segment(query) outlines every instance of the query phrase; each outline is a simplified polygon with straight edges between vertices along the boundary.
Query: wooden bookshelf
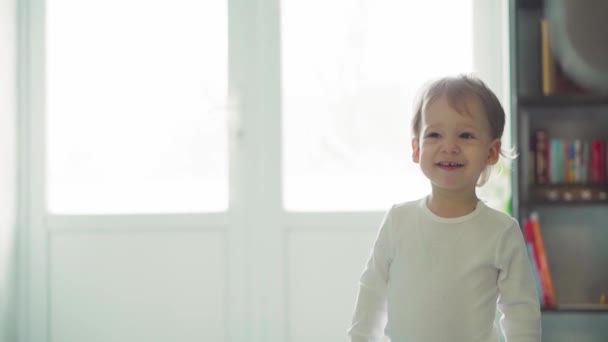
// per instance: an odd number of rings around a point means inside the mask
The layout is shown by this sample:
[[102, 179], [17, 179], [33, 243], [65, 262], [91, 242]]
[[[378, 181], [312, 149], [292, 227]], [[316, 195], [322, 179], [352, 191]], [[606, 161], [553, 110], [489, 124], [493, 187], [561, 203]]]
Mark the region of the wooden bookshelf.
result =
[[546, 254], [557, 301], [556, 308], [542, 308], [543, 314], [570, 313], [595, 315], [608, 313], [608, 305], [599, 303], [600, 294], [608, 295], [608, 200], [608, 181], [553, 184], [544, 180], [536, 182], [533, 159], [538, 157], [530, 147], [538, 130], [544, 130], [550, 138], [569, 140], [608, 140], [608, 94], [596, 94], [592, 92], [565, 92], [562, 87], [548, 95], [544, 95], [543, 82], [543, 63], [541, 21], [544, 16], [542, 0], [511, 0], [509, 24], [510, 32], [510, 48], [511, 114], [512, 140], [517, 147], [519, 155], [514, 163], [512, 175], [513, 213], [522, 226], [532, 212], [538, 213], [546, 248]]

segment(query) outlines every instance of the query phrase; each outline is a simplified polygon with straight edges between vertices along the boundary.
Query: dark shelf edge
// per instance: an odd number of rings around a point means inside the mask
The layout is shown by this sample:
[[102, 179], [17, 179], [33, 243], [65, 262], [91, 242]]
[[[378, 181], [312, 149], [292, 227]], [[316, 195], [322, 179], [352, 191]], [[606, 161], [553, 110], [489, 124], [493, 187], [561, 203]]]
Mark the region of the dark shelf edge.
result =
[[543, 0], [516, 0], [517, 4], [517, 7], [521, 8], [534, 9], [542, 8], [543, 6]]
[[586, 206], [608, 206], [608, 201], [567, 201], [561, 200], [557, 201], [541, 200], [520, 200], [520, 207], [529, 206], [573, 206], [577, 207]]
[[605, 183], [599, 184], [574, 184], [545, 184], [541, 185], [535, 184], [528, 187], [528, 197], [519, 199], [521, 203], [540, 205], [573, 205], [577, 206], [592, 205], [608, 205], [608, 187]]
[[518, 100], [519, 105], [524, 106], [595, 106], [608, 105], [608, 95], [564, 95], [544, 96], [541, 95], [537, 96], [521, 96]]
[[565, 305], [560, 305], [556, 308], [541, 308], [542, 313], [588, 313], [595, 314], [593, 313], [602, 314], [608, 314], [608, 305], [604, 304], [605, 305], [599, 304], [563, 304]]

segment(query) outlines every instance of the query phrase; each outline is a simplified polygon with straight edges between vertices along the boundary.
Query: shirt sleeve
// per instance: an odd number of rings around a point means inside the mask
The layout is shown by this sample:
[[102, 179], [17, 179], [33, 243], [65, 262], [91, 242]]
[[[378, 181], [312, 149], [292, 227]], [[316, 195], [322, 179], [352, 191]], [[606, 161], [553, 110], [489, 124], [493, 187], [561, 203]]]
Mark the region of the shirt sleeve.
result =
[[390, 250], [391, 218], [392, 207], [385, 216], [380, 228], [370, 256], [369, 257], [365, 268], [360, 278], [359, 289], [356, 301], [354, 313], [351, 326], [348, 332], [351, 342], [373, 342], [380, 341], [384, 336], [384, 331], [387, 321], [387, 284], [389, 277], [389, 270], [392, 259]]
[[507, 342], [541, 342], [541, 321], [540, 306], [538, 296], [533, 278], [531, 266], [522, 233], [518, 223], [514, 221], [512, 226], [502, 234], [497, 250], [497, 265], [499, 270], [498, 281], [499, 295], [497, 305], [501, 314], [500, 325]]

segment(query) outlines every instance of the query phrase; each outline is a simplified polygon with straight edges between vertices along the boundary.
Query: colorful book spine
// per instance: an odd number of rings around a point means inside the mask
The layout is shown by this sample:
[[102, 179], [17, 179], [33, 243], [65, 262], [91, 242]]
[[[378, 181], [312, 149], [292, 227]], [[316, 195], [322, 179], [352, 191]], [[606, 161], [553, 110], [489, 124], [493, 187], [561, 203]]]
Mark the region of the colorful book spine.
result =
[[606, 183], [606, 142], [602, 140], [598, 139], [594, 139], [591, 143], [591, 182], [597, 184]]
[[566, 93], [575, 94], [588, 93], [588, 91], [570, 78], [564, 73], [563, 69], [556, 59], [552, 52], [551, 42], [550, 25], [546, 18], [541, 18], [540, 23], [540, 38], [542, 86], [543, 95], [547, 96]]
[[581, 139], [566, 139], [550, 138], [544, 130], [540, 129], [535, 131], [532, 137], [530, 165], [533, 166], [534, 184], [608, 184], [608, 160], [607, 141], [602, 139], [585, 140]]
[[580, 139], [577, 139], [573, 141], [573, 161], [574, 167], [573, 165], [574, 182], [577, 183], [582, 183], [582, 143]]
[[571, 141], [569, 140], [564, 139], [562, 142], [562, 148], [561, 152], [563, 164], [562, 162], [563, 181], [562, 179], [563, 183], [567, 183], [569, 182], [569, 178], [568, 176], [570, 168], [569, 152], [569, 148]]
[[569, 142], [568, 151], [568, 165], [567, 182], [570, 183], [576, 183], [576, 174], [575, 169], [576, 171], [575, 149], [575, 140]]
[[590, 177], [589, 172], [590, 174], [590, 146], [589, 141], [585, 140], [582, 144], [583, 144], [582, 151], [582, 162], [581, 160], [582, 166], [582, 183], [585, 184], [589, 183]]
[[542, 88], [544, 96], [551, 95], [556, 92], [555, 85], [555, 63], [553, 55], [551, 50], [550, 39], [550, 33], [548, 20], [542, 17], [541, 22], [541, 45], [542, 67]]
[[530, 227], [535, 254], [535, 258], [543, 290], [544, 306], [548, 308], [556, 308], [557, 303], [550, 270], [545, 249], [544, 241], [542, 235], [538, 213], [534, 212], [530, 215], [529, 222], [530, 220]]
[[600, 183], [602, 184], [606, 184], [607, 177], [606, 170], [606, 140], [601, 140], [600, 145]]
[[550, 152], [549, 161], [550, 165], [549, 170], [549, 182], [552, 184], [558, 184], [563, 182], [563, 171], [562, 167], [563, 163], [563, 155], [562, 153], [563, 147], [561, 147], [561, 139], [550, 139]]
[[537, 130], [534, 137], [535, 145], [535, 158], [536, 156], [535, 165], [535, 176], [536, 184], [547, 184], [548, 182], [549, 165], [548, 140], [547, 133], [543, 130]]
[[545, 305], [543, 289], [537, 264], [535, 258], [536, 252], [535, 252], [532, 238], [530, 237], [531, 233], [531, 223], [529, 219], [525, 221], [524, 228], [524, 236], [526, 241], [526, 245], [531, 266], [533, 276], [540, 304], [543, 306]]

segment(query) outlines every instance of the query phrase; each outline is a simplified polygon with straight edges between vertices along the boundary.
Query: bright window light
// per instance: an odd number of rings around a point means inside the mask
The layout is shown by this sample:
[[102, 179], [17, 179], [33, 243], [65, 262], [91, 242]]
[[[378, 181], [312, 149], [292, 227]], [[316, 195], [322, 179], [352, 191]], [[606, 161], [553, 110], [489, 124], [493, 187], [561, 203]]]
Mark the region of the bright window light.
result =
[[46, 52], [47, 196], [48, 210], [53, 213], [71, 214], [172, 213], [224, 211], [228, 204], [226, 106], [227, 94], [227, 4], [221, 1], [197, 1], [177, 0], [169, 2], [134, 0], [47, 0], [46, 4], [47, 20]]
[[414, 98], [419, 87], [431, 77], [473, 72], [473, 56], [472, 1], [440, 1], [338, 0], [334, 1], [312, 0], [287, 0], [282, 2], [282, 61], [283, 135], [284, 205], [287, 210], [298, 211], [384, 210], [392, 203], [419, 198], [430, 191], [430, 185], [411, 158], [410, 123]]

